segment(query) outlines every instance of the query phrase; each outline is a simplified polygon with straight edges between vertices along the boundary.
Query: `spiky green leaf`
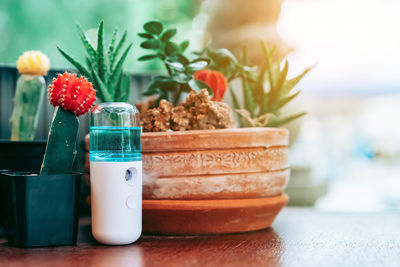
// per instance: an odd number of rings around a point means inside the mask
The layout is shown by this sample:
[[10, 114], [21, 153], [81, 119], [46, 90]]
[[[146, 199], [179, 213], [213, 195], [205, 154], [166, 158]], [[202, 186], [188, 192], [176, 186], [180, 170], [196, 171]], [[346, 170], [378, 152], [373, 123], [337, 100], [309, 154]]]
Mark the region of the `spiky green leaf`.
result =
[[129, 101], [130, 93], [130, 77], [127, 75], [122, 75], [120, 80], [119, 81], [118, 87], [114, 99], [115, 97], [115, 101], [122, 102], [127, 102]]
[[285, 95], [291, 92], [293, 89], [298, 83], [312, 68], [312, 67], [305, 69], [300, 75], [299, 75], [291, 79], [286, 81], [283, 86], [282, 89], [282, 94]]
[[284, 68], [283, 69], [280, 73], [280, 76], [277, 82], [276, 86], [276, 90], [280, 91], [280, 93], [283, 86], [286, 81], [288, 72], [289, 65], [288, 60], [285, 60]]
[[57, 47], [58, 51], [74, 66], [77, 68], [77, 69], [81, 74], [82, 75], [90, 79], [92, 78], [89, 72], [84, 65], [83, 65], [78, 61], [73, 58], [73, 57], [68, 54], [58, 46]]
[[297, 92], [289, 96], [284, 97], [275, 103], [274, 103], [273, 107], [273, 111], [277, 111], [283, 107], [291, 101], [296, 97], [299, 95], [300, 91], [297, 91]]
[[107, 102], [113, 102], [113, 99], [111, 95], [110, 95], [106, 86], [100, 78], [96, 70], [93, 70], [94, 76], [94, 80], [95, 78], [97, 85], [98, 83], [99, 88], [98, 88], [100, 91], [104, 101]]
[[235, 92], [234, 92], [233, 88], [230, 87], [229, 90], [231, 95], [234, 108], [235, 109], [240, 109], [240, 105], [238, 99], [238, 97], [237, 97]]
[[120, 73], [122, 73], [122, 70], [123, 64], [128, 54], [128, 53], [132, 46], [132, 42], [125, 50], [122, 55], [119, 59], [116, 65], [111, 74], [110, 79], [110, 84], [115, 84], [118, 80], [120, 77]]
[[301, 112], [303, 113], [294, 114], [296, 115], [291, 115], [286, 117], [280, 118], [275, 117], [271, 117], [268, 124], [267, 123], [267, 127], [278, 127], [288, 123], [301, 117], [307, 114], [306, 112]]
[[111, 70], [112, 69], [113, 69], [114, 64], [117, 57], [119, 53], [123, 46], [126, 39], [127, 33], [127, 31], [124, 31], [124, 34], [122, 36], [110, 58], [110, 62], [109, 62]]
[[81, 25], [77, 23], [76, 26], [78, 30], [80, 37], [81, 40], [89, 57], [92, 62], [96, 62], [97, 57], [96, 52], [92, 45], [90, 43], [85, 34], [83, 29], [82, 29]]
[[[112, 58], [113, 53], [115, 48], [115, 44], [118, 32], [118, 29], [116, 28], [114, 28], [112, 36], [112, 38], [108, 47], [107, 55], [108, 57], [108, 62], [110, 63]], [[111, 64], [108, 65], [109, 69], [108, 71], [111, 72], [112, 68]]]
[[104, 23], [102, 20], [99, 25], [97, 39], [97, 56], [98, 72], [99, 76], [103, 81], [107, 80], [107, 67], [105, 62], [104, 43]]

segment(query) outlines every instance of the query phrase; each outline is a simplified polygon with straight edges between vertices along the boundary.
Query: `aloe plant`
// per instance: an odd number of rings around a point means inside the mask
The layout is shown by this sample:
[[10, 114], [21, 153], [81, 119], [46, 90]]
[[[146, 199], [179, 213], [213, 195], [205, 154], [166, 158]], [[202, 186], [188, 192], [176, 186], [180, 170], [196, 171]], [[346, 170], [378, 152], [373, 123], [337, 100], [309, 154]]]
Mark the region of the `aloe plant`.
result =
[[[242, 127], [253, 126], [258, 126], [277, 127], [303, 116], [307, 113], [303, 112], [287, 116], [282, 116], [281, 109], [300, 94], [300, 90], [293, 92], [298, 82], [313, 68], [308, 68], [292, 79], [288, 79], [289, 64], [287, 59], [276, 60], [275, 48], [269, 49], [266, 47], [265, 43], [261, 41], [261, 45], [263, 50], [264, 61], [260, 69], [256, 71], [244, 71], [239, 74], [242, 82], [243, 104], [239, 102], [235, 92], [230, 89], [234, 107], [240, 115], [241, 118], [240, 123]], [[245, 67], [248, 63], [246, 50], [244, 49], [243, 54], [242, 63]], [[265, 88], [265, 81], [268, 81], [268, 88]], [[281, 68], [281, 63], [283, 63], [283, 68]]]
[[83, 64], [70, 55], [58, 46], [56, 47], [59, 51], [81, 74], [90, 80], [98, 91], [98, 99], [102, 102], [128, 102], [130, 93], [130, 80], [129, 76], [123, 73], [123, 64], [132, 46], [132, 42], [124, 49], [123, 49], [127, 34], [126, 30], [117, 43], [118, 28], [114, 29], [110, 43], [105, 47], [104, 28], [104, 24], [102, 20], [98, 26], [97, 45], [96, 50], [92, 45], [87, 38], [81, 26], [77, 23], [77, 28], [82, 42], [86, 52], [86, 65]]

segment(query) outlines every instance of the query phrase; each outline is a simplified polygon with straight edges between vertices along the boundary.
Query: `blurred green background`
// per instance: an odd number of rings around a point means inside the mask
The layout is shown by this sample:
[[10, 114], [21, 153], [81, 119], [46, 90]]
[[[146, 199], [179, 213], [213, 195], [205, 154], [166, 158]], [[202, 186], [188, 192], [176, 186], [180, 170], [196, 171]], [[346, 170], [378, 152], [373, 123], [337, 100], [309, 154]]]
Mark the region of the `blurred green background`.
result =
[[40, 50], [49, 56], [52, 68], [68, 68], [72, 66], [57, 52], [56, 45], [60, 46], [71, 54], [82, 59], [84, 51], [74, 24], [78, 21], [87, 32], [89, 36], [95, 36], [95, 31], [91, 33], [91, 29], [97, 28], [99, 22], [103, 19], [105, 24], [105, 33], [108, 44], [114, 27], [118, 27], [120, 34], [126, 29], [128, 33], [127, 41], [134, 41], [134, 46], [126, 61], [125, 69], [131, 72], [143, 72], [157, 69], [158, 65], [151, 62], [142, 63], [135, 60], [145, 52], [139, 46], [140, 40], [136, 34], [141, 31], [143, 23], [151, 19], [158, 19], [162, 21], [168, 26], [178, 28], [178, 38], [191, 39], [191, 21], [198, 11], [198, 1], [194, 0], [95, 0], [88, 0], [82, 1], [72, 0], [1, 0], [0, 5], [0, 64], [13, 65], [24, 50]]

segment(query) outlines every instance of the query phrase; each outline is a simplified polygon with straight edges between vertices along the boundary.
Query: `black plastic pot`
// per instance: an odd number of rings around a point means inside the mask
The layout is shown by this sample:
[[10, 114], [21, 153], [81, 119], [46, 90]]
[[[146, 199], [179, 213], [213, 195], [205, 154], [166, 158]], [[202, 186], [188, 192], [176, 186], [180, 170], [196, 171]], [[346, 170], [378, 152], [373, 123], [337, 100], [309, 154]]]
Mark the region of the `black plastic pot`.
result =
[[[0, 170], [5, 169], [16, 171], [39, 171], [41, 166], [46, 147], [47, 140], [39, 141], [20, 141], [0, 140]], [[4, 223], [4, 218], [5, 202], [1, 200], [0, 205], [0, 228], [1, 230]], [[3, 191], [4, 184], [2, 180], [0, 180], [0, 192]], [[3, 231], [0, 230], [0, 236], [3, 236]]]
[[0, 140], [0, 169], [9, 169], [15, 171], [39, 171], [41, 166], [46, 147], [47, 140], [39, 141], [18, 141]]
[[4, 169], [0, 169], [0, 236], [1, 238], [4, 234], [4, 230], [3, 223], [5, 220], [5, 216], [6, 216], [5, 212], [6, 204], [6, 196], [5, 183], [4, 183], [1, 174], [6, 172], [10, 172], [12, 170]]
[[30, 247], [64, 245], [76, 244], [79, 214], [80, 184], [82, 174], [76, 173], [70, 174], [48, 175], [44, 176], [25, 172], [7, 172], [0, 175], [4, 182], [6, 195], [6, 218], [5, 227], [8, 238], [9, 244], [19, 247]]

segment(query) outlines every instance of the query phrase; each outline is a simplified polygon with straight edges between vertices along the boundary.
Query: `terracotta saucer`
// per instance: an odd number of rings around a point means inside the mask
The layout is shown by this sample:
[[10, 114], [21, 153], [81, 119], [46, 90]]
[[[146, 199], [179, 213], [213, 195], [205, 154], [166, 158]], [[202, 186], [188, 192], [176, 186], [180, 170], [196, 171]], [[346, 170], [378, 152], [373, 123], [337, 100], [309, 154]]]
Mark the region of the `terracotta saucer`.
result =
[[215, 200], [143, 200], [143, 233], [150, 234], [182, 235], [221, 234], [253, 231], [263, 229], [271, 226], [276, 216], [288, 201], [287, 195], [283, 194], [279, 196], [266, 198]]

